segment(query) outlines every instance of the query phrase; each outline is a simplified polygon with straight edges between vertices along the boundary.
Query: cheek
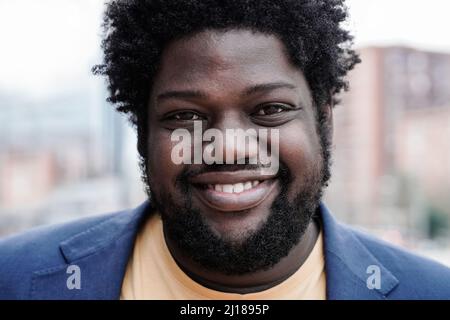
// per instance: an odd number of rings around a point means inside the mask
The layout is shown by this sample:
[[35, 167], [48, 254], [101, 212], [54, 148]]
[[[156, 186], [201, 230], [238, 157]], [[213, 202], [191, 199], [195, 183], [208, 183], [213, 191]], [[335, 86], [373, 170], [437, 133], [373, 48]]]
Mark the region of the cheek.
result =
[[173, 163], [171, 157], [172, 147], [177, 143], [171, 141], [171, 136], [169, 131], [163, 130], [156, 132], [152, 132], [149, 136], [149, 141], [147, 150], [148, 158], [148, 175], [152, 185], [165, 190], [169, 190], [175, 183], [177, 175], [181, 172], [182, 167]]
[[301, 184], [317, 167], [317, 165], [321, 163], [321, 150], [319, 138], [314, 127], [310, 126], [306, 126], [302, 123], [296, 122], [298, 123], [292, 123], [280, 130], [280, 160], [286, 164], [290, 170], [293, 176], [295, 185]]

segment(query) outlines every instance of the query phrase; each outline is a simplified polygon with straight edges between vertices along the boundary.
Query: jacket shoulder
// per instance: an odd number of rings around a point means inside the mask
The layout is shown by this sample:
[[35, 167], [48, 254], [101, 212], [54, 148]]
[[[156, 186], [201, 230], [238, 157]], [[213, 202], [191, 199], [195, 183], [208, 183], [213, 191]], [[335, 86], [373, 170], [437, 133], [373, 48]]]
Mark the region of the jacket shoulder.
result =
[[51, 267], [60, 266], [64, 266], [66, 262], [60, 248], [59, 243], [110, 219], [122, 212], [117, 212], [80, 219], [61, 224], [39, 227], [30, 230], [16, 235], [9, 236], [0, 240], [0, 299], [26, 299], [33, 274], [35, 272]]
[[440, 263], [416, 254], [377, 238], [362, 231], [353, 229], [353, 232], [359, 240], [377, 259], [386, 268], [399, 280], [399, 284], [391, 293], [388, 298], [395, 299], [450, 299], [450, 268]]

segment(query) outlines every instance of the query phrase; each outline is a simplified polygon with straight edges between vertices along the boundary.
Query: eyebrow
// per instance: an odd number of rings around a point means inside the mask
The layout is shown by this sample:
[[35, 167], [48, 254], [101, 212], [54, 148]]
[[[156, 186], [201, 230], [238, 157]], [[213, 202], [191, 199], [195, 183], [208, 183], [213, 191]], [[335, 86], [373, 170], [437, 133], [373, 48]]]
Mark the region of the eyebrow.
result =
[[[157, 101], [160, 102], [163, 100], [172, 99], [176, 99], [203, 98], [205, 99], [209, 97], [205, 92], [198, 90], [182, 90], [178, 91], [174, 90], [173, 91], [169, 91], [162, 93], [157, 96]], [[247, 88], [243, 91], [243, 96], [247, 96], [258, 93], [270, 91], [283, 88], [294, 89], [298, 88], [294, 85], [286, 82], [274, 82], [272, 83], [267, 83], [254, 85]]]
[[244, 95], [248, 96], [256, 93], [270, 91], [283, 88], [294, 89], [296, 89], [296, 86], [292, 84], [284, 82], [275, 82], [273, 83], [260, 84], [249, 87], [245, 90], [244, 91]]

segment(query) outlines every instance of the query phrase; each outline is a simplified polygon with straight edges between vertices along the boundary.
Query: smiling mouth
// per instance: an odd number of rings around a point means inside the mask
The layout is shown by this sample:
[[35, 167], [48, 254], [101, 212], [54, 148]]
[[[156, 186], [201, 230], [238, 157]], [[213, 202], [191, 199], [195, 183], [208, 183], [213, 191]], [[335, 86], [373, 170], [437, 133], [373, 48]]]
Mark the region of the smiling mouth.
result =
[[274, 189], [277, 180], [275, 176], [259, 176], [249, 172], [244, 172], [237, 171], [233, 172], [211, 172], [199, 175], [190, 180], [194, 188], [194, 193], [204, 205], [215, 210], [225, 212], [234, 212], [246, 210], [256, 207], [262, 203]]

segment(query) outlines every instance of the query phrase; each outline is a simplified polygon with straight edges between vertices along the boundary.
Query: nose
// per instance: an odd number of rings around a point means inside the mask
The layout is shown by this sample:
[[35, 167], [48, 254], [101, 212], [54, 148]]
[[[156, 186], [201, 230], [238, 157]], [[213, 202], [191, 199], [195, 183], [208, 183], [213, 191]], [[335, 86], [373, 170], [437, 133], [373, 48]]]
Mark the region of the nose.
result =
[[229, 114], [222, 117], [214, 123], [214, 128], [220, 131], [223, 138], [215, 142], [215, 146], [216, 150], [221, 149], [222, 161], [225, 164], [257, 164], [258, 160], [258, 137], [256, 129], [250, 127], [246, 121], [241, 118], [239, 114]]

